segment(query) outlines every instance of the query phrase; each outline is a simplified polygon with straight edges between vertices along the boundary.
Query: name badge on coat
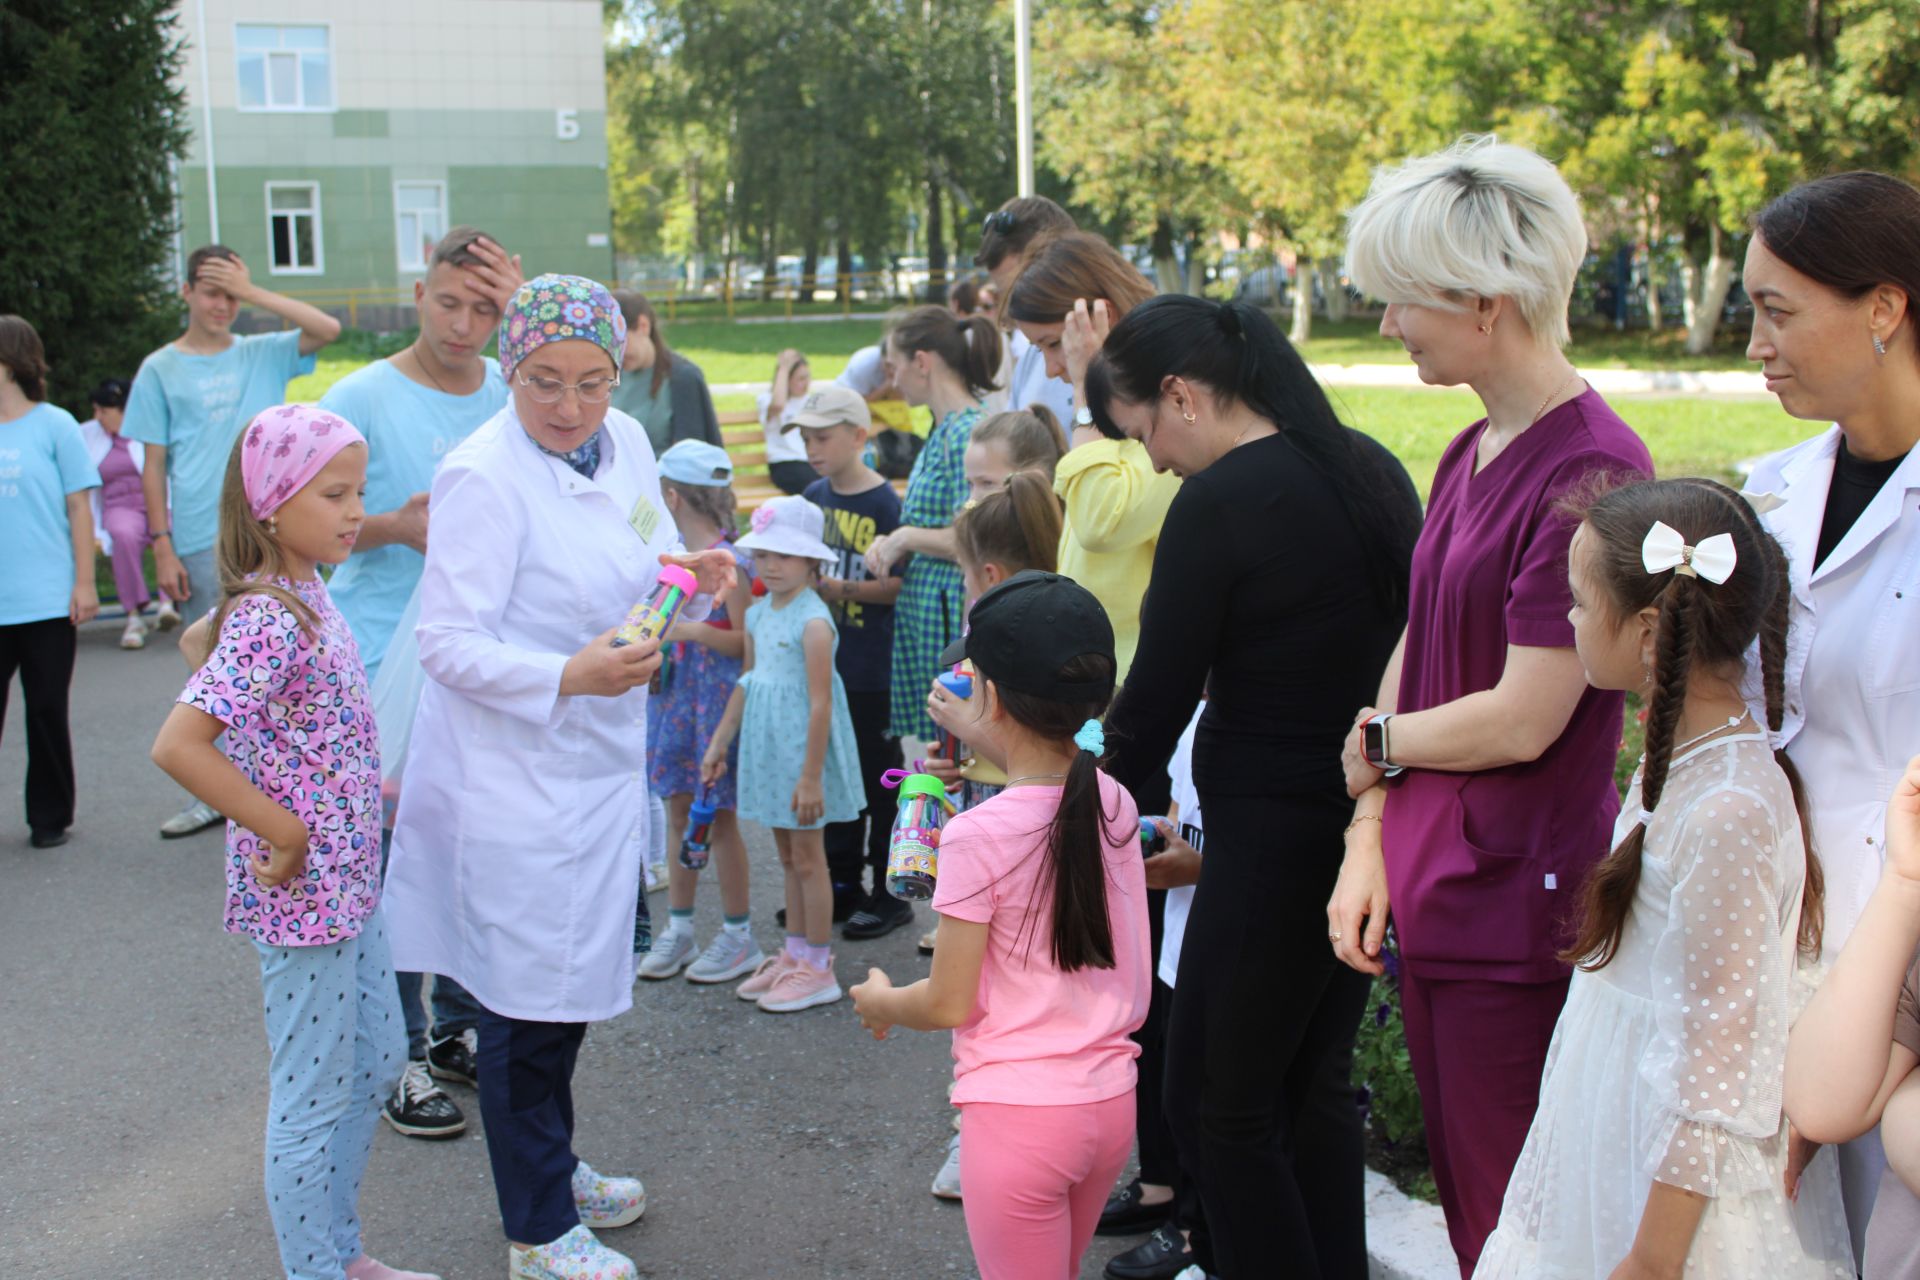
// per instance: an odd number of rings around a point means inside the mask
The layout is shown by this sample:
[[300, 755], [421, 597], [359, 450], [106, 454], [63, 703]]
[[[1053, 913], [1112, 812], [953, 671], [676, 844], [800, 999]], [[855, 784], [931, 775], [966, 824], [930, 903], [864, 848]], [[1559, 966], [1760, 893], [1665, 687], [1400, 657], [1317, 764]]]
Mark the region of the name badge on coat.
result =
[[644, 542], [651, 543], [659, 524], [660, 516], [658, 511], [644, 494], [637, 498], [627, 522]]

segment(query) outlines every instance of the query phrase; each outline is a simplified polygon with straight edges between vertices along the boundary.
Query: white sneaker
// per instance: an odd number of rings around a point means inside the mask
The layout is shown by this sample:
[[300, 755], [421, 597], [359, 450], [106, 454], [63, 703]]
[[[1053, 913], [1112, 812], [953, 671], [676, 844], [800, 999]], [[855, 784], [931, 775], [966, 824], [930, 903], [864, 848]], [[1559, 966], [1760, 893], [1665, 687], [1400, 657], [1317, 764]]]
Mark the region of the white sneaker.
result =
[[695, 950], [695, 942], [691, 929], [670, 928], [655, 939], [652, 947], [638, 966], [638, 977], [650, 980], [662, 980], [674, 977], [692, 961]]
[[169, 600], [162, 600], [156, 618], [156, 626], [161, 632], [169, 631], [180, 624], [182, 617], [173, 603]]
[[205, 802], [196, 800], [161, 825], [160, 834], [163, 838], [172, 839], [189, 836], [224, 820], [222, 815]]
[[136, 650], [144, 647], [148, 628], [138, 614], [129, 614], [119, 644], [122, 649]]
[[645, 890], [650, 894], [668, 888], [669, 878], [667, 863], [663, 860], [658, 862], [647, 862], [644, 867]]
[[960, 1148], [961, 1136], [956, 1133], [950, 1140], [946, 1157], [931, 1186], [931, 1192], [936, 1197], [947, 1200], [958, 1200], [962, 1199], [960, 1167]]
[[577, 1164], [571, 1180], [572, 1193], [582, 1224], [592, 1228], [614, 1228], [626, 1226], [638, 1220], [645, 1213], [646, 1197], [644, 1186], [638, 1178], [601, 1175], [581, 1160]]
[[599, 1242], [589, 1229], [581, 1224], [548, 1244], [525, 1248], [509, 1245], [509, 1280], [638, 1280], [639, 1273], [631, 1259]]
[[750, 933], [743, 930], [736, 933], [723, 927], [715, 936], [701, 956], [686, 970], [688, 981], [706, 984], [728, 982], [750, 973], [759, 966], [765, 957]]

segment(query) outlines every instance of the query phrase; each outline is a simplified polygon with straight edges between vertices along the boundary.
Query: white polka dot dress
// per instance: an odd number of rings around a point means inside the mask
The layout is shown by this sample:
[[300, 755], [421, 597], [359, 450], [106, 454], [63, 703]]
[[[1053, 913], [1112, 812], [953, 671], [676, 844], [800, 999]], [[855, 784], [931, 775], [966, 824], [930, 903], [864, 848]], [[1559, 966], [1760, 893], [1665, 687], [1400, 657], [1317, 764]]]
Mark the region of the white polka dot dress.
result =
[[[1538, 1111], [1506, 1193], [1498, 1228], [1482, 1252], [1475, 1277], [1605, 1277], [1630, 1250], [1653, 1179], [1708, 1197], [1684, 1272], [1689, 1277], [1850, 1277], [1854, 1275], [1833, 1154], [1822, 1150], [1804, 1177], [1797, 1203], [1785, 1198], [1786, 1120], [1781, 1106], [1787, 1031], [1810, 990], [1795, 954], [1805, 865], [1802, 838], [1787, 779], [1775, 763], [1763, 733], [1716, 738], [1677, 757], [1645, 838], [1636, 898], [1614, 960], [1597, 972], [1576, 971], [1547, 1059]], [[1642, 804], [1637, 777], [1624, 805], [1616, 840], [1626, 834]]]

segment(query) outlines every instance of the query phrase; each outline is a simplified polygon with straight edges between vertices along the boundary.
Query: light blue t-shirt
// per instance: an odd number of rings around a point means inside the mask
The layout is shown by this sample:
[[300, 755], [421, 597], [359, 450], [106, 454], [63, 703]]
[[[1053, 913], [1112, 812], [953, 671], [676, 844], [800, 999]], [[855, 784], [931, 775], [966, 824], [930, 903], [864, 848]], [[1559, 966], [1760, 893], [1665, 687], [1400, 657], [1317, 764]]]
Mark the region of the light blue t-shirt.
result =
[[[396, 369], [390, 360], [379, 360], [347, 376], [328, 391], [319, 404], [357, 427], [369, 443], [364, 510], [371, 516], [400, 509], [412, 495], [428, 491], [441, 457], [504, 407], [509, 391], [495, 359], [486, 358], [486, 374], [478, 391], [459, 397], [417, 383]], [[351, 628], [370, 681], [375, 675], [423, 569], [424, 557], [407, 545], [394, 543], [353, 554], [329, 579], [329, 594]]]
[[315, 356], [299, 354], [300, 330], [239, 336], [226, 351], [215, 355], [192, 355], [170, 344], [150, 354], [139, 367], [125, 411], [123, 433], [129, 440], [166, 446], [171, 492], [174, 554], [183, 556], [210, 549], [216, 541], [219, 497], [231, 448], [245, 424], [261, 411], [284, 401], [288, 381], [315, 369]]
[[13, 625], [68, 616], [75, 575], [71, 528], [66, 505], [67, 496], [102, 484], [73, 417], [58, 406], [41, 402], [13, 422], [0, 423], [0, 576], [0, 625]]

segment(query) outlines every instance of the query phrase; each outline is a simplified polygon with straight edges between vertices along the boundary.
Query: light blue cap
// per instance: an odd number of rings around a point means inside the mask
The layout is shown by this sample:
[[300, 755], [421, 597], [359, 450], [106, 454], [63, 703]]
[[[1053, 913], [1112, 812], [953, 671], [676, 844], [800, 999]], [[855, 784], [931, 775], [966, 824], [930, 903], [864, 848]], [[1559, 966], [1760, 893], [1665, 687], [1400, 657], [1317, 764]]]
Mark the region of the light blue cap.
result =
[[674, 444], [661, 455], [659, 461], [660, 473], [663, 478], [690, 485], [708, 487], [724, 487], [731, 484], [733, 465], [729, 454], [722, 448], [703, 441], [688, 439]]

